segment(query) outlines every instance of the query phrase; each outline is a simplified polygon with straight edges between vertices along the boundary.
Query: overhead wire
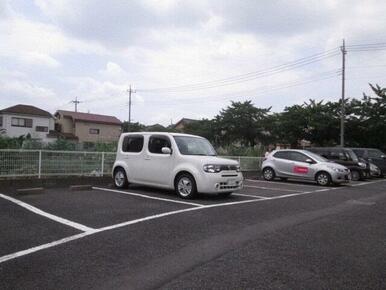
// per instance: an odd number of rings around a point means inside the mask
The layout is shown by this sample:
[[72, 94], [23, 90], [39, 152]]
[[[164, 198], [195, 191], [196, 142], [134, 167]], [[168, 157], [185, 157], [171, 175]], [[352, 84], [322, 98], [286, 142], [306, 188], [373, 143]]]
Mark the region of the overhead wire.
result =
[[[211, 102], [229, 98], [235, 99], [236, 98], [246, 97], [245, 94], [252, 93], [251, 97], [255, 97], [257, 92], [257, 96], [261, 94], [273, 91], [299, 86], [318, 81], [321, 81], [337, 77], [341, 72], [340, 68], [332, 70], [317, 74], [315, 76], [301, 80], [294, 81], [280, 84], [266, 88], [267, 87], [262, 87], [229, 94], [221, 95], [205, 96], [193, 98], [173, 99], [163, 100], [162, 103], [156, 105], [168, 105], [176, 103], [181, 103], [182, 100], [184, 105], [189, 104], [193, 104], [205, 100], [205, 102]], [[244, 94], [244, 96], [240, 95]]]
[[137, 89], [138, 92], [146, 93], [151, 92], [162, 92], [166, 93], [181, 92], [199, 90], [214, 88], [236, 84], [245, 82], [257, 79], [263, 77], [265, 77], [288, 71], [307, 65], [335, 56], [339, 54], [338, 47], [325, 52], [316, 54], [308, 57], [302, 58], [292, 62], [288, 62], [284, 64], [276, 66], [266, 69], [257, 71], [222, 79], [217, 80], [198, 83], [188, 85], [174, 86], [161, 88], [147, 89]]

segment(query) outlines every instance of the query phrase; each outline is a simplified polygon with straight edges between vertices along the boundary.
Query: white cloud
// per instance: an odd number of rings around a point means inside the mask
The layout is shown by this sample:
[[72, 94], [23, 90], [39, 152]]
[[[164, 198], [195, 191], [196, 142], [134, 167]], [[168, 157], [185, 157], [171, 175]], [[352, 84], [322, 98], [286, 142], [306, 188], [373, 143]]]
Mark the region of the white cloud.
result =
[[[213, 0], [209, 1], [179, 0], [108, 1], [100, 0], [35, 0], [36, 11], [30, 11], [29, 6], [0, 0], [0, 67], [8, 68], [8, 83], [2, 83], [2, 92], [7, 92], [7, 101], [12, 102], [11, 96], [28, 102], [32, 96], [45, 95], [55, 101], [47, 101], [49, 107], [60, 98], [63, 104], [76, 96], [85, 101], [79, 107], [92, 112], [107, 113], [127, 120], [127, 89], [131, 83], [138, 91], [133, 96], [133, 119], [148, 123], [170, 123], [170, 119], [211, 117], [229, 104], [232, 99], [243, 100], [251, 98], [258, 106], [267, 107], [273, 105], [276, 110], [311, 97], [336, 99], [340, 92], [338, 78], [282, 90], [271, 90], [282, 83], [304, 80], [315, 74], [341, 67], [341, 60], [339, 55], [318, 63], [275, 75], [237, 84], [187, 92], [163, 93], [157, 92], [147, 93], [140, 90], [158, 87], [166, 87], [211, 81], [262, 70], [339, 46], [344, 36], [348, 44], [359, 43], [385, 42], [386, 6], [382, 0], [357, 1], [340, 1], [334, 0], [320, 1], [296, 0], [289, 4], [285, 1], [231, 1]], [[374, 75], [383, 73], [383, 67], [363, 68], [355, 72], [349, 66], [362, 66], [386, 63], [386, 56], [383, 52], [356, 54], [350, 52], [347, 56], [347, 95], [358, 96], [366, 90]], [[358, 76], [363, 80], [349, 81]]]
[[0, 56], [12, 58], [26, 63], [33, 64], [46, 65], [49, 67], [57, 67], [60, 63], [56, 58], [62, 55], [70, 53], [87, 54], [85, 53], [102, 54], [106, 52], [101, 46], [91, 42], [86, 42], [68, 37], [57, 27], [51, 24], [33, 21], [28, 19], [22, 15], [12, 12], [12, 16], [8, 17], [5, 21], [0, 21]]
[[6, 107], [11, 106], [20, 103], [29, 104], [37, 106], [47, 110], [53, 110], [54, 107], [60, 100], [54, 91], [49, 88], [39, 85], [31, 81], [25, 73], [17, 71], [9, 71], [2, 69], [4, 70], [0, 70], [0, 86], [1, 106]]
[[24, 63], [35, 65], [50, 67], [57, 67], [61, 65], [60, 62], [51, 56], [50, 55], [31, 51], [32, 52], [27, 52], [20, 55], [20, 60]]
[[101, 76], [105, 79], [108, 80], [112, 80], [120, 82], [127, 82], [128, 77], [128, 73], [118, 64], [114, 62], [108, 61], [105, 68], [99, 71]]

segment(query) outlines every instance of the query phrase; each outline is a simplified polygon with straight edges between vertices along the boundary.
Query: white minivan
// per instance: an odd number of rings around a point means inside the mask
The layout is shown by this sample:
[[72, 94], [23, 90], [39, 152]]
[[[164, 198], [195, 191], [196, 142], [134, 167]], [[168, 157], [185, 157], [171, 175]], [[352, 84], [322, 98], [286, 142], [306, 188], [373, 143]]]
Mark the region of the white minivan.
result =
[[198, 192], [217, 194], [227, 196], [243, 187], [243, 178], [238, 161], [216, 157], [216, 152], [208, 140], [199, 136], [185, 134], [156, 132], [121, 133], [116, 158], [112, 172], [115, 186], [119, 188], [126, 188], [130, 183], [172, 189], [182, 198], [193, 198]]

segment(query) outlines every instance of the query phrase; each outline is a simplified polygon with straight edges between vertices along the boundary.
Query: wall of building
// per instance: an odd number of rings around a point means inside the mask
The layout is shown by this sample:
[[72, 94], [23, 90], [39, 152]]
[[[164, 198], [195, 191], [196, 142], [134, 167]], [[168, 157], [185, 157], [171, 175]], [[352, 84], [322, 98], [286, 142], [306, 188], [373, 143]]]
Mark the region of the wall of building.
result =
[[[24, 135], [30, 134], [32, 139], [39, 139], [44, 142], [52, 141], [52, 139], [47, 137], [48, 132], [37, 132], [36, 129], [37, 126], [48, 127], [48, 131], [50, 130], [54, 130], [54, 119], [45, 117], [33, 116], [24, 115], [18, 114], [2, 114], [3, 120], [3, 124], [2, 128], [5, 129], [5, 135], [11, 137], [18, 137]], [[12, 126], [12, 117], [21, 118], [32, 119], [32, 128], [24, 127]]]
[[[121, 125], [113, 125], [93, 123], [87, 122], [77, 121], [75, 124], [75, 134], [79, 139], [80, 142], [107, 142], [118, 141], [119, 137], [121, 133]], [[100, 134], [90, 134], [90, 129], [98, 129]]]
[[56, 123], [60, 125], [61, 129], [60, 132], [67, 133], [75, 134], [75, 129], [74, 124], [72, 118], [68, 117], [64, 117], [60, 115], [58, 115], [56, 121]]

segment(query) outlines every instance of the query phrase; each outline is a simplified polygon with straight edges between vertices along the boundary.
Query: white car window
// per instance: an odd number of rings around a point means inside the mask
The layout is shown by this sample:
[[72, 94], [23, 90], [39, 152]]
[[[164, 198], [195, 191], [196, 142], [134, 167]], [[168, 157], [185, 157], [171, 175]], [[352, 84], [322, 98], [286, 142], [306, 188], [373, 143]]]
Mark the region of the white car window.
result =
[[149, 138], [149, 142], [148, 147], [149, 152], [157, 154], [163, 154], [162, 152], [162, 148], [165, 147], [171, 148], [171, 144], [169, 139], [167, 136], [157, 135], [153, 135]]
[[174, 138], [177, 144], [179, 150], [181, 154], [186, 155], [196, 155], [211, 156], [215, 156], [216, 152], [208, 140], [201, 138], [186, 136], [175, 136]]
[[141, 135], [128, 135], [130, 136], [125, 136], [122, 143], [122, 151], [125, 152], [141, 152], [143, 147], [144, 141], [144, 137]]

